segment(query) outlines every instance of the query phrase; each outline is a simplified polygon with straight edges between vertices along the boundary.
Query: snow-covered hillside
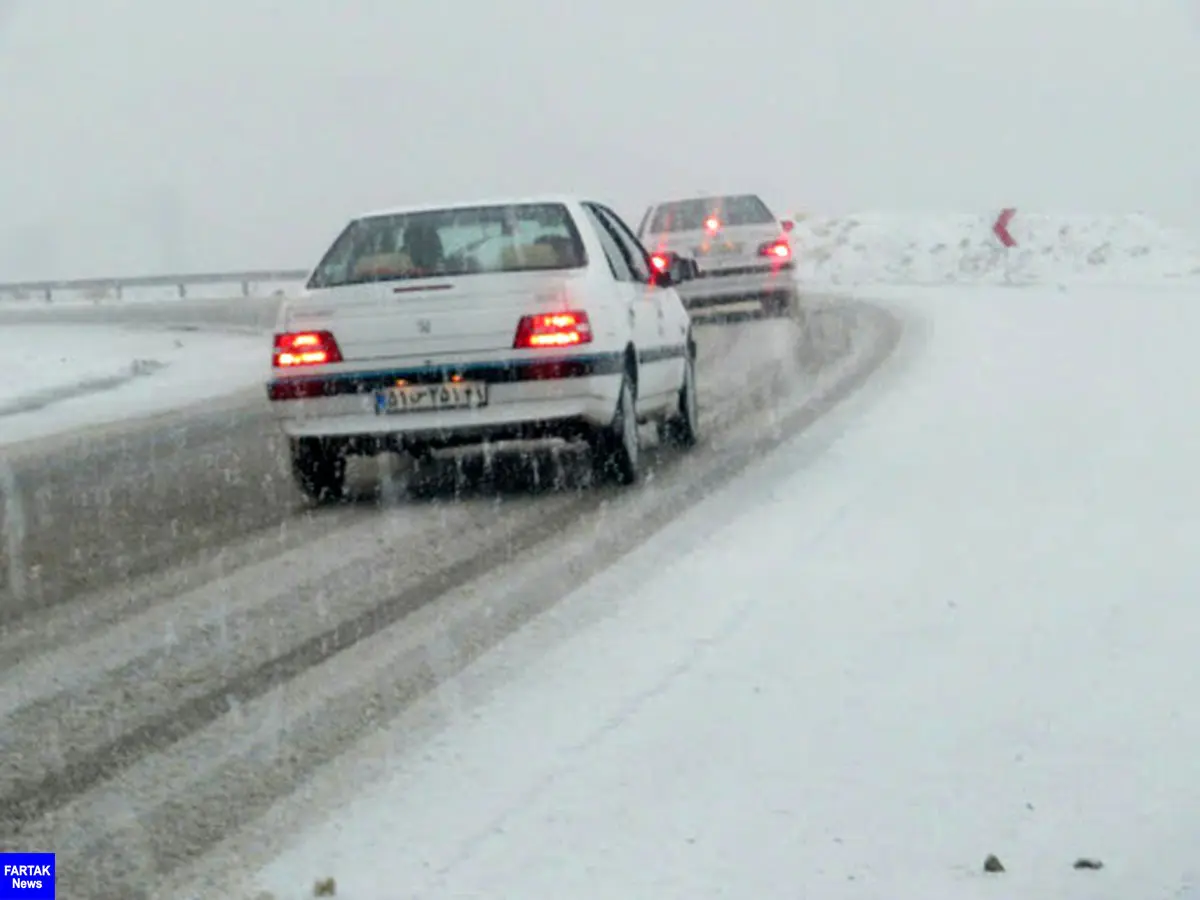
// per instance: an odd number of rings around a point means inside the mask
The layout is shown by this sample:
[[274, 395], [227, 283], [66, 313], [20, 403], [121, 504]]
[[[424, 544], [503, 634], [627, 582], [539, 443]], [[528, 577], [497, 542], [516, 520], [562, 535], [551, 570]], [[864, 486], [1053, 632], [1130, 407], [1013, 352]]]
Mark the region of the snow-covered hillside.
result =
[[1142, 214], [1118, 215], [1039, 214], [1018, 212], [1007, 227], [1017, 246], [1006, 249], [991, 230], [999, 211], [976, 214], [873, 212], [836, 217], [816, 215], [799, 217], [793, 234], [798, 250], [802, 282], [832, 284], [1033, 284], [1090, 283], [1144, 285], [1192, 280], [1200, 285], [1200, 241], [1165, 226]]

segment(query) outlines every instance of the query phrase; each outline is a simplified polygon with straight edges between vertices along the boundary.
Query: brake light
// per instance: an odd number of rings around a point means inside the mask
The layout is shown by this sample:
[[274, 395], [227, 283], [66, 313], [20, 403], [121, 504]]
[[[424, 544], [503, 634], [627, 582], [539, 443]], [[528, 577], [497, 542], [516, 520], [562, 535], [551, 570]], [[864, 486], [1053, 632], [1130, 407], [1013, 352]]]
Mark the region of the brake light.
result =
[[318, 365], [341, 362], [343, 358], [334, 336], [329, 331], [316, 331], [312, 332], [290, 332], [275, 335], [273, 366], [279, 368], [284, 368], [311, 365]]
[[715, 233], [720, 229], [721, 223], [718, 217], [714, 216], [709, 216], [705, 222], [705, 228], [710, 233]]
[[787, 260], [791, 255], [791, 249], [790, 245], [786, 239], [780, 238], [775, 241], [766, 243], [760, 246], [758, 255], [770, 257], [777, 260]]
[[668, 262], [666, 257], [660, 254], [653, 254], [651, 257], [651, 263], [658, 271], [663, 272], [668, 269]]
[[556, 347], [566, 347], [592, 342], [592, 331], [587, 313], [582, 311], [565, 311], [553, 313], [525, 316], [519, 322], [513, 344], [514, 349]]

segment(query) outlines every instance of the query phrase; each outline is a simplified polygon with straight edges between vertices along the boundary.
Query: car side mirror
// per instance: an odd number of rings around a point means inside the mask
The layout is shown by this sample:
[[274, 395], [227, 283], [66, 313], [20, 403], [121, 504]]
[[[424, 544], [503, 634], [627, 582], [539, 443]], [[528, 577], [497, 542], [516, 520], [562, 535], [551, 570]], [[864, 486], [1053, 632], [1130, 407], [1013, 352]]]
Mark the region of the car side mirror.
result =
[[781, 221], [781, 225], [785, 233], [789, 233], [793, 230], [795, 226], [795, 222], [791, 219], [786, 219]]
[[681, 255], [673, 251], [659, 251], [651, 255], [652, 283], [660, 287], [669, 287], [694, 278], [698, 270], [696, 262], [692, 259]]

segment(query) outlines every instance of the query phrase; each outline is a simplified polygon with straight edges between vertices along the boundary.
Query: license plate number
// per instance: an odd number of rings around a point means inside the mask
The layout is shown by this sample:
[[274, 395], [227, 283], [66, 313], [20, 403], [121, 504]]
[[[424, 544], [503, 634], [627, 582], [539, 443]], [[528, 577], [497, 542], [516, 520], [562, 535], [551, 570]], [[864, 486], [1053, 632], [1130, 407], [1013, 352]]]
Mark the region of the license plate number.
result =
[[439, 384], [395, 386], [376, 393], [376, 414], [395, 414], [454, 409], [475, 408], [488, 405], [488, 386], [486, 382], [456, 382]]

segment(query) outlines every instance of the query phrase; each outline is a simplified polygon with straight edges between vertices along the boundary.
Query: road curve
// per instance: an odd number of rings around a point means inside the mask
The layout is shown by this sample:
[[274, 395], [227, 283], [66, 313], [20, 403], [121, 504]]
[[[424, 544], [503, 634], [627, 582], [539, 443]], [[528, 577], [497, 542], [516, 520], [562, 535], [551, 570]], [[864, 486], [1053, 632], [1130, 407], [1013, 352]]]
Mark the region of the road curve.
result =
[[[361, 500], [331, 509], [309, 509], [289, 479], [282, 445], [257, 398], [136, 427], [99, 431], [89, 440], [25, 447], [0, 459], [5, 529], [0, 558], [0, 849], [53, 848], [67, 895], [80, 898], [160, 896], [146, 887], [187, 868], [233, 832], [248, 827], [316, 770], [565, 594], [573, 584], [608, 565], [856, 387], [884, 360], [899, 339], [900, 324], [878, 308], [844, 302], [815, 308], [800, 322], [756, 320], [698, 328], [704, 433], [701, 446], [684, 455], [649, 448], [647, 482], [635, 490], [593, 487], [573, 454], [501, 458], [487, 470], [479, 459], [441, 461], [424, 470], [369, 464], [356, 474]], [[505, 587], [505, 580], [531, 559], [542, 568], [536, 581]]]

